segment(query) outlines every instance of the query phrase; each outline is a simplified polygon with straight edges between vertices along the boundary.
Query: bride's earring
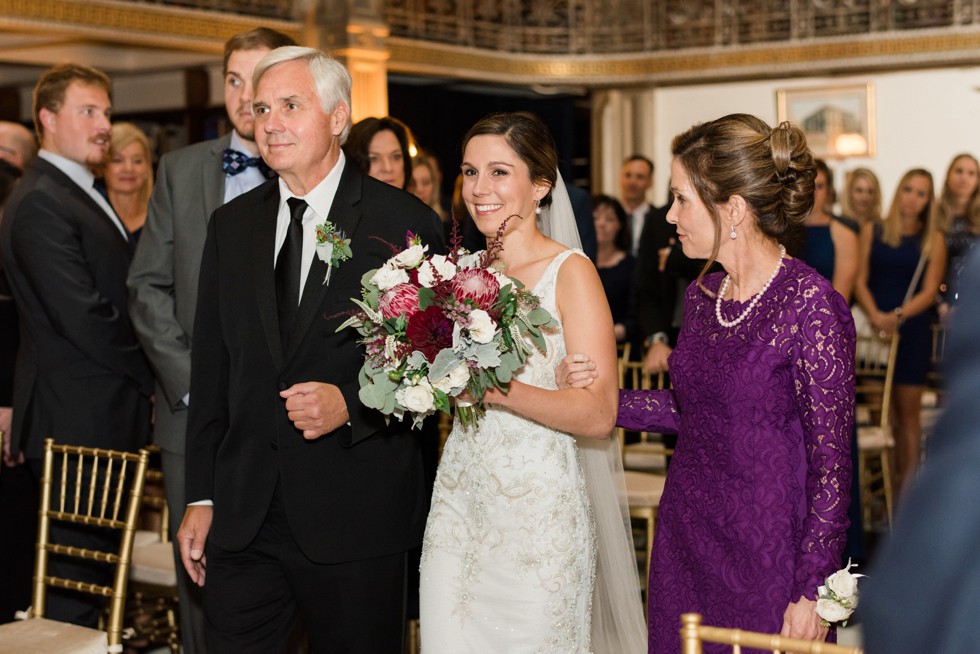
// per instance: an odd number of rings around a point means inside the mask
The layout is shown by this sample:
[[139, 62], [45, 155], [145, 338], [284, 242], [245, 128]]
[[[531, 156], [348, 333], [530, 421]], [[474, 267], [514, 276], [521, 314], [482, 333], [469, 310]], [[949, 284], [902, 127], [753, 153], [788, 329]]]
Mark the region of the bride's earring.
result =
[[536, 199], [534, 202], [535, 202], [535, 214], [540, 215], [542, 211], [541, 207], [540, 206], [540, 201]]
[[734, 240], [735, 238], [736, 240], [737, 236], [734, 223], [731, 224], [730, 238]]

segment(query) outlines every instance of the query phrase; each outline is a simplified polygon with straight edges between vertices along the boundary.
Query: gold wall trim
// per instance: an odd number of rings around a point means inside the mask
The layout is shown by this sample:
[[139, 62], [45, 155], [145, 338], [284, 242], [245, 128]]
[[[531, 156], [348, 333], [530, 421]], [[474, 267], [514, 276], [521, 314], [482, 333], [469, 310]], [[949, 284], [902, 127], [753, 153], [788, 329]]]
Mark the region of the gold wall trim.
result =
[[388, 40], [391, 57], [388, 68], [393, 72], [410, 73], [517, 83], [583, 84], [593, 86], [613, 86], [626, 83], [661, 82], [680, 83], [752, 76], [780, 76], [803, 72], [810, 74], [877, 68], [980, 63], [980, 29], [952, 32], [947, 30], [898, 36], [830, 39], [803, 44], [746, 46], [730, 49], [696, 49], [623, 56], [605, 55], [578, 57], [535, 56], [496, 52], [415, 41], [393, 37]]
[[183, 50], [221, 51], [226, 40], [236, 33], [261, 26], [271, 27], [298, 39], [302, 36], [300, 22], [245, 16], [227, 13], [126, 2], [115, 2], [104, 0], [0, 0], [0, 28], [28, 31], [59, 32], [89, 37], [98, 34], [100, 41], [161, 46], [178, 46]]

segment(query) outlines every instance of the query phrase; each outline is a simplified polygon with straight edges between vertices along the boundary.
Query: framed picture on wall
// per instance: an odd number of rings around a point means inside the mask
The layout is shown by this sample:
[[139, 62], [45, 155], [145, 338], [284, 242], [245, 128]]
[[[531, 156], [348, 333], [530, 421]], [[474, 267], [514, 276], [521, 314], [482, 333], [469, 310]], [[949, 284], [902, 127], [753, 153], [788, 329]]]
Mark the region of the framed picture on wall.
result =
[[789, 121], [802, 129], [813, 152], [820, 158], [868, 157], [875, 156], [875, 116], [873, 83], [865, 84], [787, 89], [777, 91], [777, 122]]

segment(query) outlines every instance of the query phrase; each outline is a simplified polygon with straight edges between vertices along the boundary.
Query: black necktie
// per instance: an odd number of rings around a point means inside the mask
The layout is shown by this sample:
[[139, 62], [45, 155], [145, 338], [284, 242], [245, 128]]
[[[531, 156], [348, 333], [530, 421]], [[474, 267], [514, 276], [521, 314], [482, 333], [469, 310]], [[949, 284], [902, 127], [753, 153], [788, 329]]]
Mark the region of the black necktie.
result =
[[279, 252], [275, 268], [276, 292], [281, 342], [286, 347], [291, 327], [298, 310], [303, 242], [303, 217], [308, 205], [305, 200], [293, 197], [287, 200], [290, 210], [290, 219], [285, 240]]

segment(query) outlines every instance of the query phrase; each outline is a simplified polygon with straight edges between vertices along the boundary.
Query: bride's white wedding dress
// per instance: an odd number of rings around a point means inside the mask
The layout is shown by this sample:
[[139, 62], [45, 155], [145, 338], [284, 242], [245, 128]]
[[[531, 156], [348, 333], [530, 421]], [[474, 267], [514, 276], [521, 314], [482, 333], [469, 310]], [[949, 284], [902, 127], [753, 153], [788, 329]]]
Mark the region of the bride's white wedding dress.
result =
[[[596, 538], [590, 498], [575, 438], [500, 408], [490, 407], [475, 428], [463, 429], [458, 419], [447, 441], [438, 471], [424, 539], [421, 567], [421, 625], [423, 654], [478, 652], [549, 652], [567, 654], [591, 652], [591, 614], [596, 565]], [[533, 352], [515, 378], [527, 384], [554, 390], [554, 368], [566, 355], [561, 325], [545, 330], [547, 353]], [[542, 304], [556, 319], [555, 288], [559, 267], [575, 250], [567, 250], [554, 257], [534, 289]]]

